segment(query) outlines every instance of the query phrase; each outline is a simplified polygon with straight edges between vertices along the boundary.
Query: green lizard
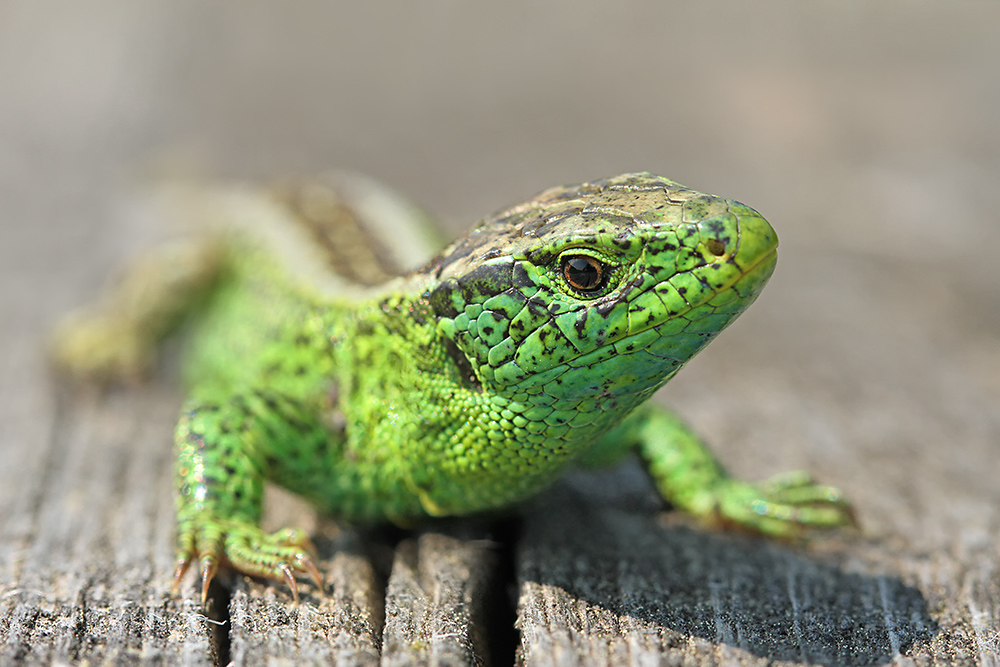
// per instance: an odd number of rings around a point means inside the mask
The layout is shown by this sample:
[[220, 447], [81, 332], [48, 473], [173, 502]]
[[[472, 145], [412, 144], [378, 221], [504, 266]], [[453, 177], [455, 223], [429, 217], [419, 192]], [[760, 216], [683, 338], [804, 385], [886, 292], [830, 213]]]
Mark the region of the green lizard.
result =
[[[647, 172], [545, 191], [529, 201], [494, 214], [421, 267], [410, 271], [374, 241], [371, 227], [381, 214], [411, 227], [425, 224], [419, 213], [371, 183], [313, 184], [228, 205], [226, 216], [242, 220], [245, 229], [155, 254], [128, 275], [109, 301], [62, 331], [55, 349], [63, 364], [80, 375], [133, 376], [148, 364], [156, 342], [188, 315], [196, 322], [186, 363], [189, 394], [176, 428], [178, 553], [175, 581], [197, 560], [203, 600], [219, 565], [289, 583], [297, 601], [296, 575], [309, 575], [322, 587], [307, 535], [294, 529], [266, 535], [259, 526], [265, 479], [299, 493], [329, 515], [356, 522], [405, 522], [416, 517], [465, 514], [510, 505], [543, 489], [571, 464], [607, 464], [637, 449], [664, 499], [696, 517], [776, 536], [791, 536], [808, 527], [834, 527], [852, 522], [851, 511], [837, 489], [815, 484], [801, 471], [755, 485], [731, 478], [691, 431], [665, 409], [643, 403], [756, 299], [775, 267], [777, 236], [761, 215], [741, 203], [697, 192]], [[413, 235], [396, 244], [410, 265], [425, 256], [425, 241]], [[273, 223], [285, 226], [292, 238], [275, 234]]]

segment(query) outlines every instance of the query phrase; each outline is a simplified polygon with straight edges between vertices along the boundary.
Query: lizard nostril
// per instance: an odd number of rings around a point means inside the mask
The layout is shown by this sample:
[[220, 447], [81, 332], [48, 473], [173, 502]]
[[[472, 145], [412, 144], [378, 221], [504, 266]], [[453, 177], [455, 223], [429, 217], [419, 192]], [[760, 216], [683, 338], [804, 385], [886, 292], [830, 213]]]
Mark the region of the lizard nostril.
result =
[[706, 249], [713, 255], [718, 256], [724, 256], [726, 249], [726, 245], [717, 239], [709, 239], [705, 244]]

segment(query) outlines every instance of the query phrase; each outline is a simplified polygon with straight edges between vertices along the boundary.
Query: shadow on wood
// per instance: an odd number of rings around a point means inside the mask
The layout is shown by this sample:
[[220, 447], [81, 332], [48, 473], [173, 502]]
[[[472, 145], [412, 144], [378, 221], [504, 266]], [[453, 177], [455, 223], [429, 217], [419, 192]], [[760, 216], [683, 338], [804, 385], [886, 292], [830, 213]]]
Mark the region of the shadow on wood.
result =
[[830, 666], [857, 667], [887, 663], [900, 653], [907, 654], [916, 641], [929, 640], [938, 630], [922, 594], [896, 577], [849, 572], [836, 562], [837, 553], [818, 553], [822, 545], [801, 550], [759, 537], [697, 530], [681, 525], [668, 525], [633, 503], [596, 503], [591, 493], [579, 494], [567, 483], [544, 495], [545, 511], [528, 515], [517, 558], [521, 587], [519, 624], [526, 661], [531, 664], [560, 664], [562, 654], [587, 655], [588, 661], [641, 664], [643, 654], [654, 660], [672, 652], [706, 654], [720, 644], [771, 660], [788, 660]]

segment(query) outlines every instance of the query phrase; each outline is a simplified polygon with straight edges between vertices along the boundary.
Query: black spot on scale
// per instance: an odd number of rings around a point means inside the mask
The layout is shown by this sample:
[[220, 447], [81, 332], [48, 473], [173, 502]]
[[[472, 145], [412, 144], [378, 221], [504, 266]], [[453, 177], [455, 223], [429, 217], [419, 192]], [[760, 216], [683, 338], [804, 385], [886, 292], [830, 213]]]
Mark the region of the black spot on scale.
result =
[[585, 333], [586, 327], [586, 323], [589, 316], [590, 310], [583, 310], [578, 316], [574, 322], [574, 327], [579, 337], [583, 337]]
[[481, 303], [484, 299], [510, 289], [513, 285], [513, 274], [514, 262], [512, 258], [507, 258], [506, 261], [500, 261], [481, 264], [467, 273], [457, 278], [458, 286], [462, 293], [464, 303]]
[[512, 287], [526, 287], [534, 285], [534, 282], [526, 271], [524, 262], [519, 261], [514, 264], [512, 271], [511, 277]]
[[594, 305], [593, 309], [598, 315], [605, 316], [609, 314], [619, 302], [615, 299], [611, 299]]
[[628, 301], [631, 294], [634, 291], [641, 285], [642, 281], [642, 277], [637, 277], [636, 279], [630, 282], [621, 290], [619, 298], [623, 301]]
[[709, 221], [703, 221], [701, 224], [702, 226], [710, 231], [714, 234], [718, 235], [725, 231], [725, 226], [722, 221], [717, 219], [714, 219]]
[[497, 312], [492, 310], [484, 310], [481, 317], [484, 316], [491, 318], [495, 324], [499, 324], [504, 322], [504, 318], [503, 314]]
[[633, 230], [627, 230], [615, 236], [613, 242], [615, 245], [623, 250], [628, 250], [631, 246], [633, 242], [634, 234]]
[[441, 283], [424, 296], [436, 316], [451, 319], [455, 318], [459, 313], [452, 298], [453, 293], [458, 290], [457, 282], [453, 279], [448, 279]]
[[[545, 247], [528, 250], [525, 254], [528, 261], [535, 266], [543, 266], [551, 264], [555, 261], [557, 255], [551, 248]], [[525, 276], [524, 279], [528, 281], [523, 284], [518, 285], [520, 286], [530, 285], [535, 284]]]

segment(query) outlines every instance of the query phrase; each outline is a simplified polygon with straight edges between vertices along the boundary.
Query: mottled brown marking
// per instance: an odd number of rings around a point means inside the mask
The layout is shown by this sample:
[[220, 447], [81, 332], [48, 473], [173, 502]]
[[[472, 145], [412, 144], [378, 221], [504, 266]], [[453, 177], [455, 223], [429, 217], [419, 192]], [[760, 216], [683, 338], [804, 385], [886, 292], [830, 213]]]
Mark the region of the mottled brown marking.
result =
[[276, 191], [277, 196], [288, 208], [294, 218], [306, 228], [315, 241], [324, 251], [329, 265], [335, 273], [354, 283], [366, 286], [377, 286], [404, 273], [386, 247], [349, 205], [332, 188], [314, 183], [306, 185], [282, 188]]

